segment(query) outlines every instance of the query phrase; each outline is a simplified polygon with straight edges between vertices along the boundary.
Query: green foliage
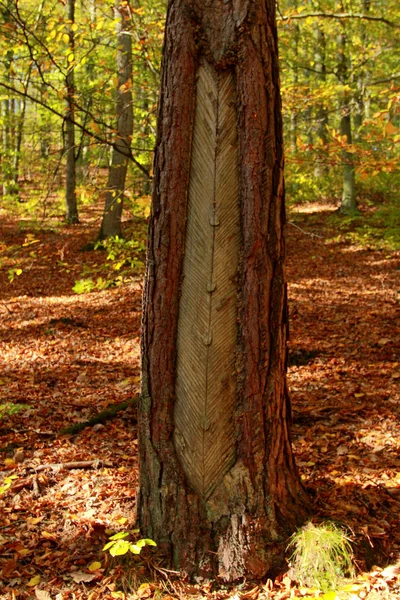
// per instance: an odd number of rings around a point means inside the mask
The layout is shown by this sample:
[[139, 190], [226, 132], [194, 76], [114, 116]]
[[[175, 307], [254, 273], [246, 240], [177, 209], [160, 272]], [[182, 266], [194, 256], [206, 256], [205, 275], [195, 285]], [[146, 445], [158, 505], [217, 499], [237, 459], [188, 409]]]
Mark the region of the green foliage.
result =
[[320, 199], [329, 199], [338, 195], [340, 190], [340, 178], [338, 178], [336, 172], [327, 172], [322, 176], [317, 178], [302, 162], [300, 164], [288, 162], [286, 166], [285, 177], [286, 197], [288, 204], [301, 204]]
[[109, 551], [110, 555], [114, 557], [125, 555], [129, 552], [135, 555], [140, 554], [142, 549], [147, 545], [152, 546], [158, 545], [151, 539], [140, 539], [136, 542], [132, 542], [127, 539], [130, 535], [138, 532], [138, 529], [131, 532], [120, 532], [109, 537], [110, 541], [104, 546], [103, 551]]
[[330, 521], [317, 526], [310, 522], [292, 535], [288, 548], [291, 552], [290, 561], [295, 579], [302, 585], [308, 588], [316, 588], [328, 593], [332, 590], [337, 590], [346, 576], [353, 576], [354, 572], [352, 561], [352, 549], [348, 538], [344, 532]]
[[[73, 287], [73, 291], [78, 294], [86, 293], [118, 286], [133, 277], [142, 274], [144, 267], [144, 258], [145, 246], [143, 241], [134, 239], [128, 240], [116, 236], [95, 243], [94, 250], [104, 250], [107, 252], [106, 261], [101, 267], [96, 269], [85, 267], [83, 273], [88, 276], [78, 280]], [[93, 279], [93, 271], [98, 275], [99, 268], [104, 274], [104, 276], [99, 275]]]
[[12, 283], [14, 280], [16, 276], [20, 276], [22, 274], [23, 270], [20, 268], [12, 268], [8, 270], [8, 278], [10, 283]]
[[25, 404], [16, 404], [9, 402], [8, 402], [4, 404], [0, 404], [0, 420], [8, 416], [11, 416], [22, 411], [26, 410], [30, 408], [30, 406]]
[[[365, 205], [361, 215], [351, 216], [341, 216], [334, 213], [328, 218], [328, 222], [339, 232], [341, 238], [364, 247], [395, 251], [400, 249], [400, 193], [396, 190], [400, 190], [400, 175], [392, 174], [381, 174], [376, 177], [371, 176], [358, 186], [359, 196]], [[385, 193], [389, 186], [393, 188], [391, 194]]]
[[135, 270], [142, 269], [144, 265], [143, 261], [138, 257], [145, 252], [145, 246], [142, 241], [133, 239], [129, 240], [116, 236], [97, 243], [96, 248], [102, 248], [107, 251], [107, 259], [111, 264], [111, 268], [115, 271], [121, 271], [123, 267]]

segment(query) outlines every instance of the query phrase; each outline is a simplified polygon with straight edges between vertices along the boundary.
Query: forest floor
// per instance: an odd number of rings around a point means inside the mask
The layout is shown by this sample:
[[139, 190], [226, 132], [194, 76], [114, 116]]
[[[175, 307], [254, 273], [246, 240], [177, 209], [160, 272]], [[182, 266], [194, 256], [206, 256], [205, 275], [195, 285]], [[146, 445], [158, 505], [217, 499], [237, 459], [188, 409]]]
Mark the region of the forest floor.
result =
[[[131, 529], [134, 523], [137, 476], [137, 435], [134, 406], [121, 410], [115, 418], [86, 428], [76, 435], [60, 433], [63, 428], [90, 419], [110, 405], [129, 401], [139, 390], [139, 336], [142, 286], [140, 277], [132, 277], [120, 286], [77, 295], [71, 289], [84, 272], [102, 273], [106, 253], [82, 251], [82, 247], [96, 236], [98, 225], [89, 211], [80, 226], [53, 228], [0, 216], [0, 599], [35, 598], [42, 600], [91, 599], [126, 598], [186, 598], [282, 599], [306, 595], [287, 574], [276, 579], [213, 591], [210, 585], [190, 586], [181, 578], [157, 568], [157, 553], [150, 559], [157, 577], [149, 582], [145, 563], [151, 558], [113, 559], [102, 550], [112, 533]], [[290, 312], [290, 351], [289, 384], [293, 405], [293, 436], [295, 455], [303, 483], [313, 501], [313, 520], [328, 518], [346, 527], [354, 544], [358, 576], [343, 598], [400, 598], [398, 568], [400, 553], [400, 449], [399, 422], [400, 396], [399, 281], [400, 253], [366, 245], [360, 246], [340, 231], [331, 205], [314, 204], [291, 210], [287, 227]], [[144, 237], [145, 224], [137, 219], [129, 224]]]

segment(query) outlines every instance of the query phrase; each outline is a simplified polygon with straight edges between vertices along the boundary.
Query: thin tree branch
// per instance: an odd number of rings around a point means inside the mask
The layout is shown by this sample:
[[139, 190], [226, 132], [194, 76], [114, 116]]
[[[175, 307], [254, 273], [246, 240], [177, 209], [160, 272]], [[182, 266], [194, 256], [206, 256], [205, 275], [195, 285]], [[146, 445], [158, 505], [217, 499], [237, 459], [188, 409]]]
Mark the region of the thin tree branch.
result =
[[340, 20], [347, 19], [368, 20], [371, 21], [380, 22], [390, 27], [400, 29], [400, 25], [383, 17], [377, 17], [360, 13], [355, 13], [351, 12], [345, 13], [328, 13], [320, 11], [316, 11], [314, 12], [310, 12], [297, 14], [286, 16], [282, 15], [277, 17], [277, 21], [287, 21], [303, 19], [316, 17], [321, 18], [336, 19]]
[[[112, 147], [124, 156], [128, 158], [150, 179], [152, 179], [149, 170], [136, 159], [131, 152], [130, 148], [126, 148], [126, 152], [122, 151], [121, 146], [114, 142], [110, 142], [86, 128], [83, 124], [73, 119], [73, 124], [89, 136], [102, 144], [106, 144]], [[65, 122], [65, 115], [55, 109], [37, 98], [27, 93], [0, 81], [0, 86], [8, 90], [26, 98], [48, 110], [60, 118]]]
[[400, 78], [400, 73], [396, 73], [386, 78], [374, 80], [369, 82], [368, 84], [369, 86], [373, 85], [377, 85], [387, 83], [392, 82], [392, 81]]

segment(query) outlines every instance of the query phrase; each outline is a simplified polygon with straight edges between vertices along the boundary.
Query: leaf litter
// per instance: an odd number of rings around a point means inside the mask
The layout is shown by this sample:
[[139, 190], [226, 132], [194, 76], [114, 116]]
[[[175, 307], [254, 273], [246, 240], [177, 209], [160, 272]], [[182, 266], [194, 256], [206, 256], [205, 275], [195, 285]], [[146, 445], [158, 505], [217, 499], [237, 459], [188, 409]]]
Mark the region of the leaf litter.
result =
[[[101, 253], [80, 251], [97, 233], [90, 220], [82, 227], [63, 226], [59, 232], [37, 228], [24, 231], [16, 220], [0, 220], [1, 255], [0, 282], [0, 406], [7, 406], [0, 419], [0, 489], [6, 478], [10, 485], [0, 496], [0, 598], [70, 599], [149, 598], [162, 595], [165, 600], [186, 597], [249, 599], [315, 597], [316, 593], [300, 588], [288, 573], [267, 581], [244, 583], [233, 589], [206, 583], [191, 585], [181, 576], [154, 564], [154, 581], [145, 580], [146, 559], [134, 556], [133, 563], [117, 562], [102, 551], [111, 534], [134, 527], [137, 474], [137, 436], [135, 408], [131, 406], [103, 424], [85, 428], [78, 435], [59, 435], [63, 428], [91, 419], [109, 406], [129, 401], [139, 391], [139, 344], [141, 309], [141, 281], [134, 277], [119, 287], [78, 295], [71, 291], [84, 266], [98, 267], [105, 259]], [[299, 227], [287, 227], [290, 326], [291, 330], [288, 380], [293, 404], [293, 444], [301, 478], [313, 502], [315, 521], [330, 519], [347, 529], [353, 540], [358, 576], [337, 598], [400, 598], [399, 562], [400, 552], [399, 513], [400, 509], [399, 398], [400, 357], [399, 350], [398, 252], [355, 246], [339, 238], [327, 219], [332, 207], [316, 207], [313, 214], [297, 211], [290, 217]], [[10, 283], [7, 270], [21, 267], [23, 272]], [[35, 260], [29, 258], [30, 240], [35, 239]], [[304, 233], [312, 228], [319, 237]]]

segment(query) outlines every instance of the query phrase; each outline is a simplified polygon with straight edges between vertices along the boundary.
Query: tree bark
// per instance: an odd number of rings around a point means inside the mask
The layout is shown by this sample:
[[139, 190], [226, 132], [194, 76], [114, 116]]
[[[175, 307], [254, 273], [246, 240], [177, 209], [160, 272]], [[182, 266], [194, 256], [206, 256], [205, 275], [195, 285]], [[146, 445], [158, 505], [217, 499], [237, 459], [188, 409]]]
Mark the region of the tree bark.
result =
[[[318, 83], [322, 88], [326, 83], [326, 66], [325, 62], [326, 58], [326, 42], [324, 33], [317, 22], [314, 27], [314, 38], [315, 42], [314, 49], [314, 60]], [[317, 134], [322, 146], [323, 153], [326, 153], [328, 138], [328, 133], [327, 129], [328, 125], [328, 111], [322, 100], [318, 102], [317, 109]], [[327, 164], [323, 163], [323, 156], [320, 155], [317, 160], [314, 170], [314, 176], [317, 178], [323, 177], [327, 174], [328, 170]]]
[[[340, 209], [340, 213], [348, 215], [357, 213], [357, 204], [355, 186], [355, 171], [353, 155], [345, 146], [342, 152], [343, 172], [343, 179], [342, 196]], [[345, 89], [341, 95], [341, 102], [340, 109], [341, 113], [340, 130], [347, 146], [352, 144], [352, 129], [351, 118], [350, 97], [349, 92]], [[338, 66], [337, 70], [340, 81], [345, 87], [349, 82], [349, 69], [346, 44], [346, 33], [343, 26], [343, 31], [338, 37]]]
[[144, 535], [155, 540], [172, 565], [193, 575], [218, 576], [228, 581], [244, 577], [260, 577], [279, 568], [288, 536], [305, 518], [307, 502], [296, 472], [290, 441], [290, 405], [286, 387], [287, 321], [286, 289], [284, 269], [284, 196], [282, 131], [274, 0], [169, 0], [161, 86], [145, 291], [142, 344], [142, 395], [139, 412], [140, 485], [138, 499], [138, 520]]
[[123, 198], [129, 159], [127, 155], [130, 149], [133, 130], [132, 65], [131, 15], [129, 5], [123, 2], [116, 0], [115, 12], [118, 19], [117, 30], [117, 65], [118, 75], [117, 98], [117, 132], [116, 147], [113, 147], [111, 163], [109, 173], [105, 206], [100, 232], [99, 239], [104, 239], [108, 237], [122, 235], [121, 221], [123, 206]]
[[[74, 65], [74, 57], [67, 71], [66, 81], [67, 103], [67, 112], [65, 120], [65, 143], [66, 165], [66, 221], [70, 224], [75, 224], [79, 222], [77, 205], [76, 190], [76, 166], [75, 143], [75, 127], [74, 123], [75, 117], [75, 88]], [[69, 55], [74, 55], [75, 47], [74, 31], [72, 26], [75, 22], [75, 0], [68, 0], [69, 42]]]

